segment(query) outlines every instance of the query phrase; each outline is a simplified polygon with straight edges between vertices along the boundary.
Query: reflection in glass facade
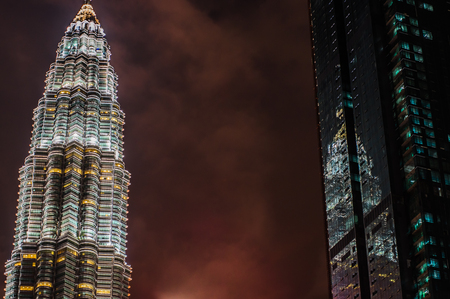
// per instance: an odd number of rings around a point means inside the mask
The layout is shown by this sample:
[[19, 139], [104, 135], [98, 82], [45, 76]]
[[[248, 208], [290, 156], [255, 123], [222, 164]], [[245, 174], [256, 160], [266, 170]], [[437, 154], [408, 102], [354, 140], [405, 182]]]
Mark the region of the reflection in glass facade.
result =
[[129, 297], [129, 283], [131, 279], [131, 268], [126, 262], [126, 250], [128, 191], [130, 176], [123, 163], [123, 135], [124, 115], [117, 100], [117, 76], [110, 62], [110, 50], [103, 30], [90, 3], [87, 0], [67, 29], [58, 47], [56, 60], [47, 72], [45, 91], [34, 112], [34, 122], [29, 155], [20, 171], [20, 186], [17, 216], [12, 255], [6, 264], [6, 279], [5, 298], [39, 298], [64, 299], [87, 298], [110, 298], [124, 299]]
[[332, 248], [353, 226], [354, 215], [352, 205], [352, 195], [349, 191], [351, 187], [349, 170], [347, 166], [348, 155], [345, 129], [343, 125], [336, 137], [328, 147], [327, 155], [328, 159], [325, 168], [325, 185], [326, 203], [327, 219], [329, 235], [329, 244]]
[[434, 0], [310, 0], [312, 37], [325, 192], [332, 298], [450, 298], [449, 268], [450, 240], [450, 125], [449, 121], [450, 107], [450, 2]]

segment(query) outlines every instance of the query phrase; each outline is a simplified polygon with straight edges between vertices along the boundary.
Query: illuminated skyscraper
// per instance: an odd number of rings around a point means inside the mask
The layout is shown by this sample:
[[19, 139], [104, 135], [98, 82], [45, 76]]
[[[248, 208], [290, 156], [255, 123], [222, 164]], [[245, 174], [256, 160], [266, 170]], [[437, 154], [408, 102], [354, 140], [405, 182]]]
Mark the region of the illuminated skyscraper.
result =
[[312, 37], [322, 153], [332, 298], [374, 298], [423, 299], [450, 298], [449, 265], [450, 241], [450, 70], [450, 1], [425, 0], [310, 0]]
[[13, 251], [10, 259], [6, 264], [6, 298], [121, 298], [128, 298], [131, 267], [126, 264], [126, 250], [128, 191], [130, 175], [125, 169], [123, 158], [123, 135], [124, 115], [117, 100], [117, 76], [110, 62], [110, 50], [103, 30], [96, 16], [90, 1], [86, 0], [67, 30], [58, 47], [56, 60], [47, 73], [45, 91], [34, 112], [34, 122], [29, 155], [20, 171], [20, 188]]

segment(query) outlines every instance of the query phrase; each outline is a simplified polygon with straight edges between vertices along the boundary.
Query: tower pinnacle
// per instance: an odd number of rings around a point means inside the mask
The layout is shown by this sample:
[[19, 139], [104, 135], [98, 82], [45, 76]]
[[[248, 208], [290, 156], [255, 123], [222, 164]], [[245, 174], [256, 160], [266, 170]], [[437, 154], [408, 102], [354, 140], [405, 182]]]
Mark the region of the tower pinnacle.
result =
[[99, 24], [99, 22], [97, 18], [96, 19], [96, 15], [91, 3], [93, 1], [91, 0], [84, 0], [84, 3], [74, 20], [74, 22], [80, 21], [82, 22], [86, 20], [91, 21], [92, 21], [97, 24]]

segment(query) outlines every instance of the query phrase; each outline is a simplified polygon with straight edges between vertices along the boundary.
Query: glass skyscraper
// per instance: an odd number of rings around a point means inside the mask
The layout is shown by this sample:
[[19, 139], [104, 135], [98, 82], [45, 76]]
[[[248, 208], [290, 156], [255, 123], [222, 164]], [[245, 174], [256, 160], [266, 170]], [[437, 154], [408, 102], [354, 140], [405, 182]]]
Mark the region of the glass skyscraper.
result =
[[328, 240], [329, 265], [332, 298], [380, 298], [437, 299], [450, 298], [449, 265], [450, 241], [450, 1], [432, 0], [310, 0], [311, 24], [318, 113], [319, 117]]
[[34, 112], [34, 122], [29, 155], [20, 171], [20, 179], [17, 216], [12, 256], [6, 263], [6, 289], [5, 298], [59, 298], [63, 299], [86, 298], [128, 298], [131, 268], [126, 262], [126, 249], [128, 190], [130, 175], [123, 162], [123, 136], [124, 114], [120, 108], [117, 95], [117, 76], [110, 62], [110, 49], [90, 1], [86, 0], [75, 18], [68, 27], [58, 47], [56, 61], [51, 65], [46, 77], [44, 94]]

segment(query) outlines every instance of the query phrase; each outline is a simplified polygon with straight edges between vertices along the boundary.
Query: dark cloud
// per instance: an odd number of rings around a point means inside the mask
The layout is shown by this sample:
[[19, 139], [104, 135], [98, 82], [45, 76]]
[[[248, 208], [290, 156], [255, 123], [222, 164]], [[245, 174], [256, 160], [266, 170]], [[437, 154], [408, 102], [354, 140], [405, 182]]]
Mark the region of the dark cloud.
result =
[[253, 11], [257, 10], [258, 6], [265, 2], [265, 0], [222, 0], [216, 1], [194, 0], [189, 0], [195, 7], [207, 13], [210, 18], [215, 21], [220, 21], [226, 18], [229, 18], [234, 15], [238, 15], [239, 16], [251, 14]]
[[[326, 259], [320, 184], [319, 159], [306, 2], [293, 0], [211, 1], [196, 0], [136, 1], [97, 0], [94, 5], [112, 48], [114, 65], [120, 77], [119, 101], [127, 115], [125, 148], [127, 168], [132, 172], [129, 223], [129, 261], [133, 267], [132, 297], [155, 299], [219, 299], [256, 298], [261, 299], [298, 298], [327, 299]], [[82, 1], [38, 1], [24, 0], [13, 2], [0, 12], [2, 28], [10, 28], [0, 34], [4, 45], [0, 50], [2, 65], [0, 72], [4, 117], [0, 119], [2, 144], [0, 149], [2, 168], [0, 175], [4, 207], [0, 223], [4, 229], [0, 236], [1, 244], [10, 244], [12, 240], [17, 172], [25, 156], [31, 125], [31, 113], [43, 89], [44, 74], [53, 59], [57, 43]], [[10, 245], [2, 245], [0, 258], [6, 259], [11, 249]]]

